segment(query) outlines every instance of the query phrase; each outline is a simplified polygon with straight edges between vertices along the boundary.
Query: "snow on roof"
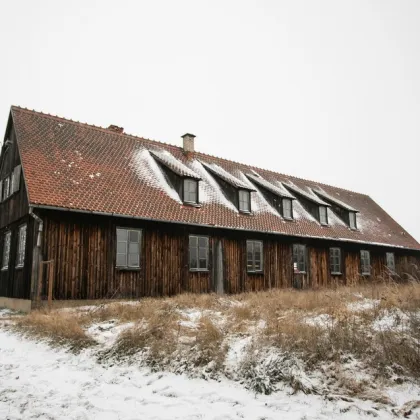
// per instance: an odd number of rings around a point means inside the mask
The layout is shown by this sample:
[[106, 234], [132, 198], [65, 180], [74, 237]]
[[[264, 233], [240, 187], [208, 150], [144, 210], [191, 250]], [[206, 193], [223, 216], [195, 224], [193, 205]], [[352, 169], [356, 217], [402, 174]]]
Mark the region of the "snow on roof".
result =
[[254, 171], [254, 174], [249, 173], [245, 175], [253, 181], [253, 182], [266, 189], [278, 196], [292, 199], [296, 198], [288, 192], [285, 188], [281, 188], [280, 186], [277, 186], [269, 182], [263, 178]]
[[174, 157], [171, 153], [165, 150], [154, 150], [150, 150], [150, 154], [171, 170], [178, 175], [182, 177], [188, 177], [199, 180], [201, 179], [197, 174], [181, 162]]
[[359, 211], [340, 200], [331, 195], [326, 192], [322, 188], [318, 186], [317, 188], [312, 188], [312, 191], [323, 198], [332, 202], [338, 206], [349, 211], [352, 211], [357, 212]]
[[231, 201], [226, 198], [219, 185], [215, 180], [206, 170], [201, 162], [197, 160], [193, 160], [190, 165], [195, 172], [201, 177], [201, 181], [199, 183], [199, 198], [200, 202], [205, 203], [211, 203], [223, 205], [225, 207], [238, 213], [238, 209], [236, 207]]
[[238, 174], [241, 179], [247, 184], [249, 189], [254, 188], [254, 192], [251, 193], [251, 209], [252, 213], [270, 213], [282, 218], [277, 210], [273, 208], [273, 206], [268, 203], [264, 196], [259, 189], [254, 187], [253, 185], [247, 177], [243, 172], [239, 172]]
[[178, 194], [167, 181], [164, 175], [156, 162], [148, 150], [144, 148], [139, 148], [134, 154], [130, 165], [141, 181], [145, 182], [148, 185], [164, 192], [171, 198], [177, 202], [182, 203]]
[[200, 161], [203, 166], [208, 170], [223, 180], [236, 188], [240, 188], [252, 191], [256, 191], [255, 190], [254, 188], [250, 188], [249, 184], [242, 182], [224, 169], [218, 165], [213, 163], [210, 164], [202, 161]]
[[347, 224], [332, 211], [331, 208], [327, 208], [328, 218], [328, 224], [332, 226], [339, 225], [343, 226], [348, 227]]
[[299, 187], [294, 184], [289, 180], [288, 184], [284, 182], [282, 183], [286, 188], [291, 190], [297, 194], [302, 196], [311, 201], [319, 205], [330, 206], [329, 204], [322, 200], [313, 192], [308, 188], [305, 190]]

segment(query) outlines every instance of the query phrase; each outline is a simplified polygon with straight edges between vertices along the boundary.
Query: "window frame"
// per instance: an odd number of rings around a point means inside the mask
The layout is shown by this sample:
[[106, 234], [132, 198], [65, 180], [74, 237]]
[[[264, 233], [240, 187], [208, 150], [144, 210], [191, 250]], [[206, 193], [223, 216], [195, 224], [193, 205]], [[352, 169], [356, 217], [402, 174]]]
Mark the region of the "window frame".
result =
[[[323, 205], [320, 205], [318, 209], [319, 219], [320, 224], [324, 226], [328, 226], [329, 225], [328, 218], [328, 207]], [[322, 221], [321, 213], [321, 209], [324, 209], [325, 211], [325, 222]]]
[[[283, 197], [282, 200], [282, 215], [284, 219], [288, 220], [292, 220], [294, 219], [293, 210], [293, 200], [289, 198], [285, 197]], [[285, 210], [286, 206], [284, 204], [285, 202], [289, 202], [290, 204], [290, 217], [285, 215]]]
[[[1, 201], [3, 202], [5, 201], [11, 196], [10, 191], [10, 186], [11, 176], [9, 175], [2, 180], [2, 190], [1, 195], [2, 193]], [[7, 190], [6, 187], [6, 180], [7, 182]], [[7, 191], [7, 193], [5, 196], [5, 192]]]
[[[389, 271], [393, 273], [395, 273], [395, 253], [393, 252], [386, 252], [385, 256], [386, 260], [386, 266]], [[391, 254], [392, 256], [392, 269], [389, 265], [389, 260], [388, 258]]]
[[[355, 230], [357, 230], [357, 225], [356, 212], [350, 211], [349, 214], [349, 225], [350, 229]], [[352, 217], [354, 217], [354, 226], [352, 226], [352, 221], [351, 223]]]
[[[10, 261], [11, 240], [12, 233], [11, 230], [9, 230], [3, 233], [3, 247], [2, 254], [1, 267], [1, 271], [6, 271], [9, 269]], [[6, 257], [5, 250], [7, 249], [7, 262], [5, 262], [5, 255]], [[6, 249], [6, 242], [9, 245]], [[6, 237], [8, 237], [8, 242], [6, 241]]]
[[[25, 265], [26, 243], [27, 241], [27, 223], [20, 225], [18, 229], [18, 233], [16, 253], [16, 263], [15, 268], [23, 268]], [[23, 247], [22, 244], [22, 237], [21, 232], [24, 231], [24, 236]]]
[[[264, 259], [263, 255], [264, 251], [264, 244], [262, 240], [246, 240], [246, 265], [247, 273], [263, 273], [263, 265]], [[255, 249], [255, 245], [257, 242], [260, 246], [260, 252], [261, 256], [260, 261], [260, 268], [256, 270]], [[249, 268], [248, 261], [248, 248], [252, 243], [252, 268]]]
[[[199, 204], [199, 184], [198, 180], [191, 178], [183, 178], [182, 189], [182, 199], [184, 203], [189, 204]], [[187, 192], [186, 185], [189, 183], [194, 183], [195, 185], [195, 201], [187, 200], [186, 197]]]
[[[305, 244], [301, 244], [297, 243], [298, 244], [293, 244], [292, 255], [293, 266], [293, 270], [295, 274], [306, 274], [307, 272], [307, 248]], [[303, 257], [304, 270], [303, 271], [299, 269], [299, 260], [295, 261], [295, 257], [296, 255], [299, 259], [299, 252], [295, 252], [295, 248], [297, 250], [303, 250], [302, 256], [303, 253]], [[297, 271], [295, 271], [295, 263]]]
[[[339, 247], [330, 247], [330, 256], [329, 254], [330, 260], [329, 259], [330, 274], [333, 275], [342, 275], [342, 257], [341, 248]], [[338, 257], [338, 262], [333, 260]], [[337, 252], [338, 250], [338, 255], [333, 255]], [[339, 270], [336, 270], [336, 269], [338, 265]]]
[[[360, 266], [362, 276], [370, 276], [371, 274], [371, 266], [370, 251], [368, 250], [360, 250], [360, 262], [361, 268]], [[366, 267], [366, 254], [368, 257], [369, 266], [368, 271], [364, 270]], [[365, 255], [365, 257], [362, 256]]]
[[[251, 212], [251, 193], [249, 190], [243, 189], [238, 189], [238, 209], [240, 212], [250, 214]], [[241, 202], [245, 202], [242, 200], [241, 199], [241, 193], [246, 193], [247, 195], [248, 209], [245, 209], [241, 208]]]
[[[141, 270], [142, 266], [141, 255], [142, 255], [143, 237], [143, 229], [139, 228], [132, 228], [121, 226], [117, 226], [115, 232], [115, 268], [119, 270], [133, 270], [131, 271]], [[138, 265], [129, 264], [129, 255], [136, 255], [129, 252], [129, 243], [137, 243], [139, 251], [138, 252]], [[125, 241], [118, 241], [118, 230], [125, 230], [127, 233], [127, 239], [125, 240], [126, 246], [126, 253], [118, 252], [118, 244], [119, 242], [123, 243]], [[133, 231], [139, 233], [139, 242], [134, 242], [130, 241], [129, 234]], [[126, 254], [126, 265], [118, 265], [118, 254]]]
[[[210, 237], [207, 235], [203, 235], [191, 234], [189, 235], [188, 252], [188, 264], [190, 272], [209, 272], [210, 260]], [[200, 248], [204, 248], [200, 246], [200, 239], [206, 239], [207, 243], [206, 252], [206, 268], [200, 268]], [[197, 251], [197, 267], [191, 267], [191, 241], [192, 237], [197, 239], [197, 243], [196, 247]]]

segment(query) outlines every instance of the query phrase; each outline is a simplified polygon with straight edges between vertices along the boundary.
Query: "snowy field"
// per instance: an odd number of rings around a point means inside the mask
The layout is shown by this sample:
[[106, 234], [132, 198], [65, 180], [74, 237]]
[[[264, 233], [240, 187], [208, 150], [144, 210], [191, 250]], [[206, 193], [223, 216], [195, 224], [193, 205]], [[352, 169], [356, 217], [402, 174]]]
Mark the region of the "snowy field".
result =
[[[0, 420], [35, 419], [111, 420], [158, 419], [280, 419], [289, 420], [334, 419], [385, 419], [406, 418], [420, 420], [420, 388], [413, 372], [412, 378], [394, 368], [388, 381], [378, 378], [377, 373], [361, 355], [343, 354], [339, 361], [320, 360], [316, 367], [308, 368], [293, 354], [282, 353], [281, 349], [262, 344], [252, 366], [244, 370], [244, 361], [253, 351], [252, 342], [267, 339], [265, 331], [273, 316], [283, 324], [294, 322], [287, 316], [287, 292], [272, 295], [248, 295], [249, 300], [241, 300], [236, 297], [182, 296], [176, 298], [114, 303], [59, 309], [49, 312], [34, 312], [27, 317], [0, 308]], [[291, 313], [295, 323], [292, 328], [312, 329], [321, 335], [340, 329], [340, 318], [361, 320], [368, 334], [385, 334], [390, 331], [405, 341], [417, 342], [418, 333], [408, 328], [420, 313], [415, 305], [410, 313], [406, 306], [389, 305], [390, 295], [385, 300], [368, 298], [361, 294], [349, 293], [350, 301], [340, 292], [326, 291], [324, 300], [315, 303], [308, 301], [309, 294], [292, 294], [290, 301], [295, 308]], [[176, 323], [167, 325], [164, 334], [145, 346], [156, 344], [165, 350], [172, 332], [176, 334], [177, 347], [166, 353], [170, 356], [157, 370], [150, 370], [155, 359], [146, 359], [149, 353], [143, 347], [123, 358], [104, 357], [108, 351], [117, 349], [120, 338], [127, 332], [153, 334], [149, 327], [165, 322], [170, 313]], [[208, 347], [216, 342], [225, 345], [222, 364], [215, 368], [216, 358], [197, 365], [197, 354], [204, 351], [197, 341], [207, 331]], [[70, 351], [71, 340], [57, 344], [59, 335], [71, 326], [94, 343]], [[253, 392], [247, 377], [249, 371], [257, 381], [271, 381], [271, 395]], [[42, 330], [42, 335], [21, 333], [31, 326]], [[279, 299], [283, 299], [281, 311], [275, 309]], [[337, 306], [334, 311], [325, 304], [330, 301]], [[223, 335], [214, 336], [215, 328]], [[305, 336], [295, 334], [295, 339], [301, 339]], [[319, 294], [312, 297], [318, 300], [323, 297]], [[408, 363], [405, 369], [416, 369]], [[155, 314], [165, 309], [160, 318]], [[218, 352], [213, 350], [212, 355], [218, 357]]]
[[[377, 417], [382, 419], [395, 418], [391, 413], [381, 410], [376, 412], [368, 402], [329, 401], [320, 397], [302, 394], [291, 395], [286, 391], [267, 396], [252, 394], [231, 381], [208, 381], [197, 379], [189, 379], [183, 376], [165, 373], [152, 373], [148, 370], [125, 366], [101, 366], [90, 357], [89, 350], [77, 355], [61, 350], [53, 350], [45, 344], [26, 339], [9, 332], [0, 331], [0, 418], [9, 420], [22, 419], [72, 419], [76, 420], [173, 419], [291, 419], [361, 419]], [[395, 398], [415, 399], [420, 397], [418, 389], [407, 387], [395, 392]], [[420, 418], [419, 413], [411, 418]]]

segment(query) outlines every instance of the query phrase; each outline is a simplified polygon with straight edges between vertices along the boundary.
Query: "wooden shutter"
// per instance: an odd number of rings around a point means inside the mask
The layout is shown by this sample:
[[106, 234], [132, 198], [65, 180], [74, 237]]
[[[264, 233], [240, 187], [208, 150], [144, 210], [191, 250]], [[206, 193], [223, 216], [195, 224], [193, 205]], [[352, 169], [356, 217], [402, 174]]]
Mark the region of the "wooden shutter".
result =
[[17, 165], [14, 169], [13, 176], [13, 182], [11, 188], [12, 188], [12, 192], [10, 193], [14, 193], [18, 191], [19, 191], [20, 187], [21, 168], [21, 165]]

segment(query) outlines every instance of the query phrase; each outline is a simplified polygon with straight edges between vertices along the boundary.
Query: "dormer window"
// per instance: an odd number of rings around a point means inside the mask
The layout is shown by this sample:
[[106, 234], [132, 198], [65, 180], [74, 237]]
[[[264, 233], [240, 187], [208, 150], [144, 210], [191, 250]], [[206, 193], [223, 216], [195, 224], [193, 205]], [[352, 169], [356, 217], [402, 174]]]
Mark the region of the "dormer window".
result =
[[327, 207], [325, 206], [319, 206], [319, 220], [322, 225], [328, 225]]
[[239, 190], [239, 211], [247, 213], [250, 213], [251, 211], [250, 191], [244, 190]]
[[183, 201], [186, 203], [198, 204], [198, 182], [197, 180], [186, 178], [188, 179], [184, 179], [183, 184]]
[[356, 213], [354, 212], [349, 212], [349, 225], [351, 229], [355, 230], [357, 229], [356, 220]]
[[288, 198], [283, 198], [282, 201], [282, 209], [283, 217], [286, 219], [293, 219], [293, 213], [292, 204], [292, 200]]

